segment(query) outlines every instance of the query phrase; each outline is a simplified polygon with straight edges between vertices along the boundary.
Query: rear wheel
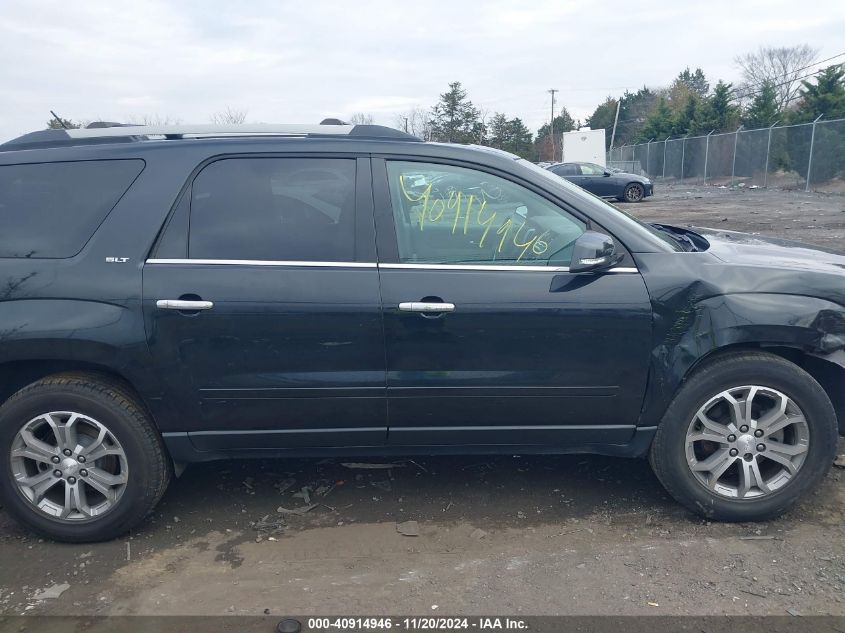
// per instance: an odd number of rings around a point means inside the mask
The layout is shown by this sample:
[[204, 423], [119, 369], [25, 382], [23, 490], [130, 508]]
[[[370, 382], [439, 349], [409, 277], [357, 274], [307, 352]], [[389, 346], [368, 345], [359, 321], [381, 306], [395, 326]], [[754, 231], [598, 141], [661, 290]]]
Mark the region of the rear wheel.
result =
[[635, 203], [643, 200], [645, 192], [643, 185], [636, 183], [629, 183], [624, 190], [624, 200], [627, 202]]
[[651, 447], [650, 460], [657, 476], [673, 497], [697, 513], [712, 518], [733, 521], [760, 520], [776, 516], [813, 490], [826, 474], [834, 458], [837, 438], [836, 414], [824, 390], [811, 376], [795, 365], [777, 356], [758, 352], [727, 355], [710, 363], [695, 373], [681, 389], [665, 414]]
[[93, 374], [64, 374], [45, 378], [21, 390], [0, 407], [0, 494], [6, 507], [22, 524], [52, 539], [74, 542], [105, 540], [118, 536], [137, 524], [148, 514], [165, 490], [170, 476], [170, 465], [160, 438], [143, 408], [134, 395], [121, 383]]

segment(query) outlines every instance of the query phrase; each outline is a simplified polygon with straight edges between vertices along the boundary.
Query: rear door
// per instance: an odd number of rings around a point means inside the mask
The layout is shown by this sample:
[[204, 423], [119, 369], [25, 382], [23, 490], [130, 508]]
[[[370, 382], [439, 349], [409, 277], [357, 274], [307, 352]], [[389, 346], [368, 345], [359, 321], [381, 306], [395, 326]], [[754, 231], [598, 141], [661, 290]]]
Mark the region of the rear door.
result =
[[587, 220], [546, 197], [538, 190], [482, 168], [443, 162], [375, 159], [374, 180], [388, 371], [389, 443], [398, 445], [451, 444], [549, 444], [564, 446], [626, 442], [633, 434], [645, 390], [651, 333], [651, 307], [645, 285], [632, 260], [606, 273], [570, 274], [568, 268], [574, 242], [588, 227]]
[[566, 179], [574, 184], [581, 186], [582, 179], [580, 167], [574, 163], [566, 163], [549, 168], [553, 173]]
[[202, 167], [181, 199], [144, 271], [144, 307], [150, 348], [170, 390], [167, 396], [184, 421], [183, 429], [199, 449], [286, 448], [299, 446], [380, 445], [386, 437], [385, 366], [378, 275], [376, 268], [369, 159], [346, 156], [238, 156], [222, 157]]

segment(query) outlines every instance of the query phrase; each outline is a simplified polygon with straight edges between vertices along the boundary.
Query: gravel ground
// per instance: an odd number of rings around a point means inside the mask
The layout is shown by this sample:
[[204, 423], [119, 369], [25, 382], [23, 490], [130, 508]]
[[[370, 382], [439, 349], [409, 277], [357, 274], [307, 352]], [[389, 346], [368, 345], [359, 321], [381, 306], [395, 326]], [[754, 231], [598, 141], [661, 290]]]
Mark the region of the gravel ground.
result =
[[[0, 508], [0, 614], [157, 615], [277, 614], [466, 614], [845, 615], [845, 489], [842, 469], [834, 468], [817, 494], [779, 520], [755, 524], [722, 524], [703, 521], [668, 499], [645, 461], [592, 456], [492, 457], [398, 459], [392, 469], [349, 469], [338, 460], [235, 461], [190, 466], [171, 486], [153, 517], [131, 536], [96, 545], [68, 545], [44, 542], [22, 530]], [[623, 208], [645, 219], [754, 232], [839, 248], [845, 244], [845, 197], [799, 193], [658, 186], [655, 198]], [[277, 508], [300, 509], [316, 504], [304, 514], [279, 512]]]
[[619, 204], [621, 208], [647, 221], [682, 224], [731, 230], [800, 241], [845, 251], [845, 195], [832, 195], [791, 191], [674, 185], [663, 186], [658, 182], [655, 196], [637, 205]]

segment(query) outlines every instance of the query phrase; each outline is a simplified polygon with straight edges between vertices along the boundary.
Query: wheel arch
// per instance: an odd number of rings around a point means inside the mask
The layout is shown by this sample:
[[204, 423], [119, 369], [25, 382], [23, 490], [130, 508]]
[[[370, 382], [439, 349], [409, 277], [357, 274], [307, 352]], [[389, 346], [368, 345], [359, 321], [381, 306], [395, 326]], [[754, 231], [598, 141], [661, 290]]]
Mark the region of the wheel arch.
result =
[[154, 415], [148, 403], [140, 391], [136, 389], [129, 377], [112, 367], [87, 361], [58, 359], [30, 359], [0, 363], [0, 405], [25, 386], [47, 377], [59, 374], [80, 373], [98, 377], [105, 381], [118, 382], [135, 397], [145, 410], [153, 424], [157, 428]]
[[818, 382], [828, 395], [836, 411], [840, 436], [845, 436], [845, 367], [837, 363], [797, 346], [756, 344], [752, 343], [739, 343], [727, 345], [711, 351], [698, 359], [690, 366], [678, 388], [682, 386], [689, 378], [702, 367], [726, 355], [740, 353], [744, 351], [758, 351], [767, 352], [780, 357], [796, 365], [808, 373]]
[[845, 307], [814, 297], [768, 293], [713, 294], [697, 301], [693, 294], [708, 289], [700, 282], [693, 286], [680, 304], [656, 306], [657, 322], [655, 346], [652, 351], [649, 388], [641, 416], [640, 426], [657, 425], [671, 402], [688, 378], [703, 365], [723, 355], [747, 350], [764, 351], [782, 357], [807, 371], [825, 390], [837, 412], [840, 434], [845, 433]]

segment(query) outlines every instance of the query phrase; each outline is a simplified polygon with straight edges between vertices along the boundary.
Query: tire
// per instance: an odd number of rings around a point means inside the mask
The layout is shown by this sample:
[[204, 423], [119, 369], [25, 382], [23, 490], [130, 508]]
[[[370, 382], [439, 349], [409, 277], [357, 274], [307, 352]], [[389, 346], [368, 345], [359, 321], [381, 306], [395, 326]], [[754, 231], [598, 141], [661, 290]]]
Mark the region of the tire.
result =
[[643, 200], [645, 196], [645, 191], [643, 185], [636, 183], [629, 183], [624, 190], [623, 199], [627, 202], [635, 203]]
[[[767, 353], [753, 351], [726, 354], [711, 361], [695, 372], [681, 388], [667, 410], [657, 430], [649, 456], [654, 473], [673, 498], [694, 512], [711, 519], [729, 521], [759, 521], [775, 517], [812, 492], [825, 476], [835, 457], [837, 438], [837, 418], [826, 392], [808, 373], [783, 358]], [[751, 425], [739, 425], [736, 433], [721, 434], [714, 431], [714, 420], [721, 416], [721, 423], [732, 423], [738, 414], [743, 421], [749, 396], [752, 400]], [[718, 472], [727, 461], [732, 463], [720, 476]], [[708, 424], [704, 425], [699, 413], [703, 410]], [[731, 398], [740, 405], [736, 410], [731, 403]], [[707, 459], [716, 465], [709, 471]], [[781, 424], [787, 424], [781, 430], [774, 430]]]
[[[170, 480], [172, 467], [160, 437], [144, 407], [127, 386], [108, 377], [94, 373], [81, 372], [54, 375], [35, 382], [17, 392], [0, 407], [0, 498], [10, 514], [26, 527], [50, 539], [76, 543], [109, 540], [124, 534], [147, 516], [163, 494]], [[66, 444], [76, 446], [69, 457], [61, 448], [66, 428], [73, 429]], [[37, 481], [50, 488], [41, 494], [36, 487], [22, 484]], [[78, 491], [68, 494], [68, 487]]]

